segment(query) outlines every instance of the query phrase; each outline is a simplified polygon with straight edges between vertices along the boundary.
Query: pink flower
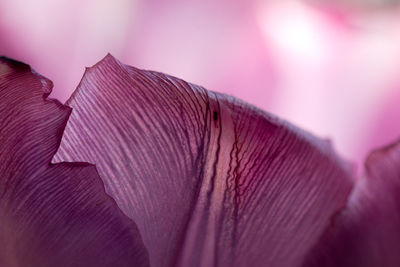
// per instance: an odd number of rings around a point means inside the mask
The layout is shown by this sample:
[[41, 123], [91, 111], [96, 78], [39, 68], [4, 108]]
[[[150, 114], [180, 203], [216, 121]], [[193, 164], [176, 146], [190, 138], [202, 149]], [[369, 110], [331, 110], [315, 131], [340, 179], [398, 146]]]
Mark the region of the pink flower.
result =
[[400, 31], [400, 11], [393, 1], [386, 0], [372, 1], [345, 0], [341, 1], [298, 0], [282, 1], [236, 0], [171, 0], [167, 1], [151, 0], [1, 0], [0, 5], [0, 54], [30, 63], [34, 69], [51, 79], [55, 85], [52, 96], [64, 102], [75, 88], [84, 71], [84, 66], [91, 66], [108, 52], [129, 64], [145, 69], [160, 70], [219, 92], [235, 96], [262, 109], [270, 111], [322, 137], [331, 139], [340, 155], [361, 163], [369, 151], [394, 140], [400, 130], [390, 117], [397, 118], [399, 93]]
[[358, 179], [354, 178], [350, 166], [336, 155], [328, 143], [238, 99], [214, 92], [161, 73], [141, 70], [125, 65], [109, 55], [86, 72], [80, 84], [65, 105], [47, 98], [51, 91], [52, 83], [32, 70], [28, 65], [5, 58], [0, 59], [0, 262], [1, 266], [322, 266], [399, 266], [400, 218], [399, 208], [400, 194], [400, 145], [394, 144], [374, 152], [367, 159], [365, 173]]

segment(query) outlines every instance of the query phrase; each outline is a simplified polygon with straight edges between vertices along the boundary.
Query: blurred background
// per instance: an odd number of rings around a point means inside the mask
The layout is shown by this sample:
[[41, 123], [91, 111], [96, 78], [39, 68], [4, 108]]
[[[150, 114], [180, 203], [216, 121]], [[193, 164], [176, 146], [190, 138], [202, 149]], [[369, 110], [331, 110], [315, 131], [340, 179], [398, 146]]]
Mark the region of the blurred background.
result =
[[29, 63], [40, 73], [52, 80], [55, 86], [52, 96], [64, 102], [78, 84], [86, 66], [92, 66], [109, 52], [124, 63], [141, 68], [155, 70], [170, 74], [213, 90], [233, 95], [281, 117], [321, 137], [331, 139], [338, 152], [343, 156], [355, 162], [361, 162], [369, 150], [397, 139], [400, 135], [400, 10], [397, 0], [292, 0], [267, 1], [251, 0], [5, 0], [0, 0], [0, 54]]

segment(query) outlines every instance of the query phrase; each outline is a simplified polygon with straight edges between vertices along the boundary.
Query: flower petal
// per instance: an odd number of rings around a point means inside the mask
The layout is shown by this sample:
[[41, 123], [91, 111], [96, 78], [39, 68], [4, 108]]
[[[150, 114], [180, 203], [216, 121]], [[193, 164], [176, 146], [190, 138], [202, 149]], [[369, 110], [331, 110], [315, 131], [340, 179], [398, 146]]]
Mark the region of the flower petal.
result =
[[59, 145], [64, 127], [70, 114], [70, 108], [62, 105], [57, 101], [47, 99], [53, 84], [48, 80], [32, 71], [28, 65], [1, 57], [0, 62], [0, 220], [0, 266], [148, 266], [148, 255], [135, 224], [120, 211], [115, 202], [108, 196], [94, 166], [84, 163], [71, 163], [49, 164]]
[[400, 263], [400, 148], [400, 141], [394, 144], [373, 152], [367, 159], [365, 175], [357, 181], [354, 191], [351, 195], [347, 208], [337, 216], [332, 225], [326, 232], [310, 253], [303, 266], [340, 266], [363, 267], [367, 266], [374, 267], [398, 267]]
[[123, 65], [109, 55], [98, 64], [87, 70], [78, 88], [67, 103], [74, 109], [54, 161], [87, 161], [96, 164], [109, 194], [115, 199], [122, 210], [137, 223], [150, 256], [152, 266], [294, 266], [302, 260], [306, 252], [316, 240], [328, 223], [330, 216], [343, 206], [352, 186], [347, 166], [335, 156], [327, 142], [323, 142], [300, 130], [234, 98], [211, 92], [173, 77], [156, 72], [144, 71]]

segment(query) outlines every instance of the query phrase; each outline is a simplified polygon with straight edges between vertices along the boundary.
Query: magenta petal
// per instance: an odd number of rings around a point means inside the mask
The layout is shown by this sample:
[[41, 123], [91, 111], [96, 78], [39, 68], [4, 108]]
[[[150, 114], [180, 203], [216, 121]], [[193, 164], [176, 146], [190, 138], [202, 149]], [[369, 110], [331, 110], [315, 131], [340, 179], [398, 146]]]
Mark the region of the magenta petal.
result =
[[358, 180], [349, 200], [348, 207], [336, 217], [331, 226], [308, 256], [304, 266], [318, 266], [369, 267], [400, 267], [400, 142], [389, 146], [371, 153], [366, 162], [366, 171], [363, 177]]
[[71, 109], [56, 101], [45, 99], [52, 89], [52, 82], [33, 72], [28, 65], [5, 58], [0, 58], [0, 223], [0, 266], [148, 266], [148, 255], [135, 224], [121, 212], [114, 201], [108, 196], [94, 166], [84, 163], [71, 163], [49, 164], [58, 146]]
[[55, 161], [87, 161], [96, 164], [108, 192], [115, 199], [122, 210], [137, 223], [150, 256], [151, 266], [296, 266], [329, 223], [330, 216], [344, 206], [352, 185], [347, 166], [335, 156], [327, 142], [321, 141], [302, 131], [236, 99], [209, 91], [176, 78], [156, 72], [146, 71], [123, 65], [109, 55], [86, 72], [77, 90], [68, 102], [73, 109], [59, 150], [55, 157]]

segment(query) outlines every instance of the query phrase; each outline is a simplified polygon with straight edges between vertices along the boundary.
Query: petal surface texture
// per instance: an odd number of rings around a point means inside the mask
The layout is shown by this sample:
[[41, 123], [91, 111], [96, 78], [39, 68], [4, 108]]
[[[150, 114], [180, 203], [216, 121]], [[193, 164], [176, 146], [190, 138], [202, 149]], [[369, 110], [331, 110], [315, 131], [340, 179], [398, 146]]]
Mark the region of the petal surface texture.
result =
[[108, 192], [116, 201], [125, 214], [136, 222], [148, 250], [152, 266], [293, 266], [303, 261], [305, 254], [329, 223], [330, 216], [344, 206], [352, 185], [348, 165], [338, 159], [328, 144], [262, 111], [231, 97], [211, 92], [176, 78], [160, 73], [141, 70], [122, 64], [110, 55], [87, 70], [77, 90], [67, 103], [74, 109], [54, 161], [86, 161], [96, 164]]
[[351, 195], [347, 208], [337, 216], [332, 225], [310, 253], [304, 265], [308, 267], [326, 266], [361, 267], [400, 267], [400, 142], [394, 144], [373, 152], [369, 156], [365, 165], [365, 174], [357, 181], [354, 191]]
[[5, 58], [0, 58], [0, 266], [13, 267], [21, 266], [34, 267], [63, 266], [149, 266], [148, 255], [136, 225], [122, 213], [113, 199], [105, 193], [104, 186], [94, 166], [86, 163], [69, 163], [49, 164], [57, 149], [71, 109], [55, 100], [46, 99], [52, 88], [52, 82], [32, 71], [28, 65]]

